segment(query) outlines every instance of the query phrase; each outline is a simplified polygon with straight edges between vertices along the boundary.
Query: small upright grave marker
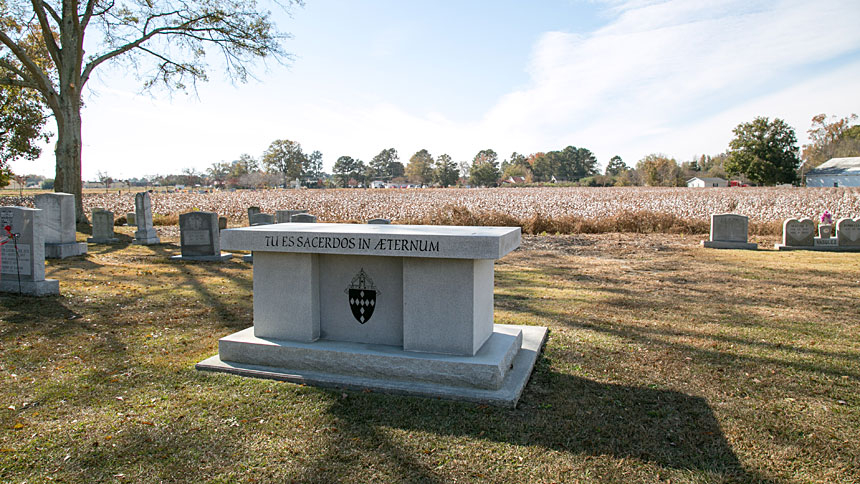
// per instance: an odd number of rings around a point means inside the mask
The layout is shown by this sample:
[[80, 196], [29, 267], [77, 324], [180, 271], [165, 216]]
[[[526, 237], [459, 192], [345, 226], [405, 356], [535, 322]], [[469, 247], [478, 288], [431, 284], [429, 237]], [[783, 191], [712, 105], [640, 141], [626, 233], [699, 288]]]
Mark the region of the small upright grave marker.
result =
[[276, 223], [291, 223], [291, 216], [301, 213], [307, 213], [307, 210], [277, 210], [275, 216], [276, 214]]
[[757, 243], [748, 243], [748, 227], [749, 221], [748, 217], [737, 214], [711, 214], [710, 240], [706, 241], [702, 241], [702, 246], [707, 248], [728, 249], [744, 249], [757, 250]]
[[114, 244], [118, 242], [118, 239], [114, 237], [114, 213], [97, 207], [92, 210], [92, 237], [88, 238], [86, 242], [100, 244]]
[[220, 249], [220, 232], [218, 228], [218, 215], [213, 212], [198, 212], [182, 213], [179, 218], [180, 230], [181, 255], [172, 256], [171, 260], [212, 261], [223, 261], [232, 258], [232, 253], [222, 253]]
[[126, 217], [127, 225], [130, 226], [136, 226], [135, 212], [130, 212], [132, 213], [127, 213]]
[[43, 231], [45, 246], [45, 258], [62, 259], [87, 253], [87, 246], [85, 242], [77, 243], [76, 238], [75, 213], [75, 195], [63, 193], [46, 193], [35, 196], [35, 207], [42, 210]]
[[250, 221], [251, 226], [263, 225], [274, 224], [274, 215], [270, 214], [262, 213], [256, 213], [251, 216]]
[[253, 224], [252, 220], [254, 215], [257, 214], [261, 213], [261, 208], [256, 206], [252, 206], [248, 208], [248, 214], [249, 226]]
[[155, 244], [159, 244], [160, 242], [157, 232], [153, 227], [150, 196], [148, 192], [140, 192], [135, 195], [135, 218], [138, 229], [135, 234], [134, 244], [148, 245]]
[[313, 215], [306, 213], [299, 213], [291, 216], [291, 223], [317, 223], [317, 217]]
[[59, 281], [54, 279], [45, 279], [44, 242], [42, 231], [42, 210], [29, 208], [4, 206], [0, 208], [0, 258], [0, 292], [17, 293], [36, 296], [59, 295]]

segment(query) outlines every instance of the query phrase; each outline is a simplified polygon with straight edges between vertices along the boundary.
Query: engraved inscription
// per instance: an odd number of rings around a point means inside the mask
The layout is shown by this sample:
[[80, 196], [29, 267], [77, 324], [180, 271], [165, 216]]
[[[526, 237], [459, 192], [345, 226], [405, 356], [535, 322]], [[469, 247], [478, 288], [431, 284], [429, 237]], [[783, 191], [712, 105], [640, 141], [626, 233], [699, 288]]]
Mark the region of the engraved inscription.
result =
[[211, 241], [210, 232], [207, 230], [187, 230], [182, 233], [183, 240], [185, 245], [210, 245]]
[[[18, 244], [17, 251], [17, 258], [14, 243], [11, 241], [1, 247], [2, 253], [2, 268], [0, 271], [2, 274], [17, 275], [20, 269], [20, 275], [31, 275], [31, 245], [27, 244]], [[18, 266], [16, 270], [16, 259], [18, 262]]]

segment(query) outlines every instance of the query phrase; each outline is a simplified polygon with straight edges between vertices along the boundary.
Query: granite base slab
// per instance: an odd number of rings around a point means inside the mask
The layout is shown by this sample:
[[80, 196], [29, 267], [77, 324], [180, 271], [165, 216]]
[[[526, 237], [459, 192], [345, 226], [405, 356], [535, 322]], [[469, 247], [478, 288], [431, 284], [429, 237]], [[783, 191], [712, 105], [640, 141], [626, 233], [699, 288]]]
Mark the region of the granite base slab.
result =
[[244, 262], [254, 263], [253, 262], [253, 254], [246, 254], [245, 256], [244, 254], [242, 258]]
[[133, 244], [142, 245], [154, 245], [159, 244], [161, 243], [159, 237], [153, 237], [151, 238], [144, 238], [140, 239], [136, 238], [133, 240]]
[[755, 243], [734, 242], [724, 241], [701, 241], [701, 245], [706, 248], [723, 249], [757, 250], [759, 244]]
[[832, 246], [788, 246], [781, 244], [775, 244], [774, 249], [781, 251], [804, 250], [811, 251], [834, 252], [860, 252], [860, 247]]
[[59, 281], [55, 279], [46, 279], [42, 281], [20, 281], [20, 287], [17, 280], [12, 276], [7, 276], [11, 279], [0, 281], [0, 292], [7, 293], [19, 293], [23, 295], [42, 297], [43, 296], [59, 295]]
[[87, 243], [100, 244], [115, 244], [119, 243], [119, 239], [117, 238], [92, 238], [92, 237], [87, 239]]
[[[319, 386], [363, 390], [367, 389], [388, 393], [467, 401], [507, 407], [515, 407], [530, 376], [547, 335], [547, 328], [534, 326], [494, 325], [494, 337], [473, 357], [452, 356], [404, 351], [399, 348], [381, 345], [322, 341], [314, 343], [296, 343], [254, 339], [251, 327], [219, 341], [221, 353], [197, 364], [197, 370], [219, 372]], [[288, 361], [309, 355], [308, 348], [316, 346], [320, 350], [297, 368], [275, 363], [266, 365], [228, 360], [236, 357], [237, 344], [246, 346], [240, 351], [254, 353], [259, 356], [266, 351], [256, 345], [262, 342], [273, 353], [284, 352]], [[368, 363], [372, 370], [362, 373], [362, 363]], [[466, 381], [476, 381], [482, 386], [469, 385]], [[224, 346], [224, 339], [233, 340]], [[319, 365], [309, 364], [314, 359]], [[273, 350], [272, 346], [284, 346]]]
[[45, 243], [45, 259], [63, 259], [80, 255], [87, 254], [87, 244], [83, 242], [72, 242], [68, 243]]
[[227, 252], [223, 252], [219, 255], [193, 256], [175, 255], [170, 257], [170, 260], [179, 261], [192, 261], [196, 262], [205, 261], [226, 261], [232, 258], [234, 254]]

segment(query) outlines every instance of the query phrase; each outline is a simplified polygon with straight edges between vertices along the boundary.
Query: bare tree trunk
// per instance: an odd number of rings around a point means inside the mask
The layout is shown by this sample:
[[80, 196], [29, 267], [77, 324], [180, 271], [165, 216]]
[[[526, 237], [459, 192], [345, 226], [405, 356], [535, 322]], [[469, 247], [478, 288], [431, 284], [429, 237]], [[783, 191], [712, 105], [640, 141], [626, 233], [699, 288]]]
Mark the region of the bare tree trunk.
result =
[[74, 93], [68, 93], [62, 98], [59, 112], [55, 112], [58, 130], [58, 135], [55, 152], [56, 158], [55, 192], [69, 193], [75, 195], [76, 213], [76, 220], [80, 223], [89, 223], [83, 209], [82, 202], [81, 162], [82, 148], [80, 101], [80, 93]]

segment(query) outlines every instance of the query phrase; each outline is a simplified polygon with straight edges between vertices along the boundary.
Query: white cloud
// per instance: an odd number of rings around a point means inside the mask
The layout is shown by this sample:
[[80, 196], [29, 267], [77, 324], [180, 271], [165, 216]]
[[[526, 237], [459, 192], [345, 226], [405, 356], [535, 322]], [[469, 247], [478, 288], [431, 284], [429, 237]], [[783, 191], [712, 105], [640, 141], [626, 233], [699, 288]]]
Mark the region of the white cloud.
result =
[[[85, 116], [84, 177], [92, 177], [99, 169], [117, 177], [176, 172], [190, 165], [201, 170], [218, 161], [235, 159], [245, 151], [258, 156], [274, 138], [298, 139], [306, 150], [322, 150], [328, 169], [341, 154], [368, 160], [382, 149], [395, 146], [405, 162], [419, 148], [452, 155], [456, 160], [470, 159], [479, 149], [493, 148], [504, 158], [513, 150], [526, 153], [559, 149], [570, 144], [591, 149], [603, 163], [617, 153], [631, 165], [650, 152], [663, 152], [683, 160], [700, 153], [715, 154], [726, 148], [733, 127], [758, 115], [783, 118], [795, 126], [802, 141], [811, 117], [820, 112], [841, 116], [860, 111], [860, 95], [856, 87], [860, 72], [860, 10], [855, 1], [727, 1], [637, 0], [606, 2], [611, 21], [601, 29], [589, 33], [544, 32], [536, 42], [527, 68], [531, 83], [506, 94], [480, 118], [465, 122], [453, 121], [443, 105], [431, 112], [413, 113], [389, 102], [385, 92], [342, 93], [313, 91], [273, 81], [237, 89], [202, 91], [201, 100], [181, 98], [155, 100], [105, 88]], [[14, 165], [20, 171], [50, 173], [53, 162], [50, 147], [37, 166], [47, 165], [48, 169], [33, 169], [33, 163]], [[371, 54], [389, 55], [383, 44]]]

